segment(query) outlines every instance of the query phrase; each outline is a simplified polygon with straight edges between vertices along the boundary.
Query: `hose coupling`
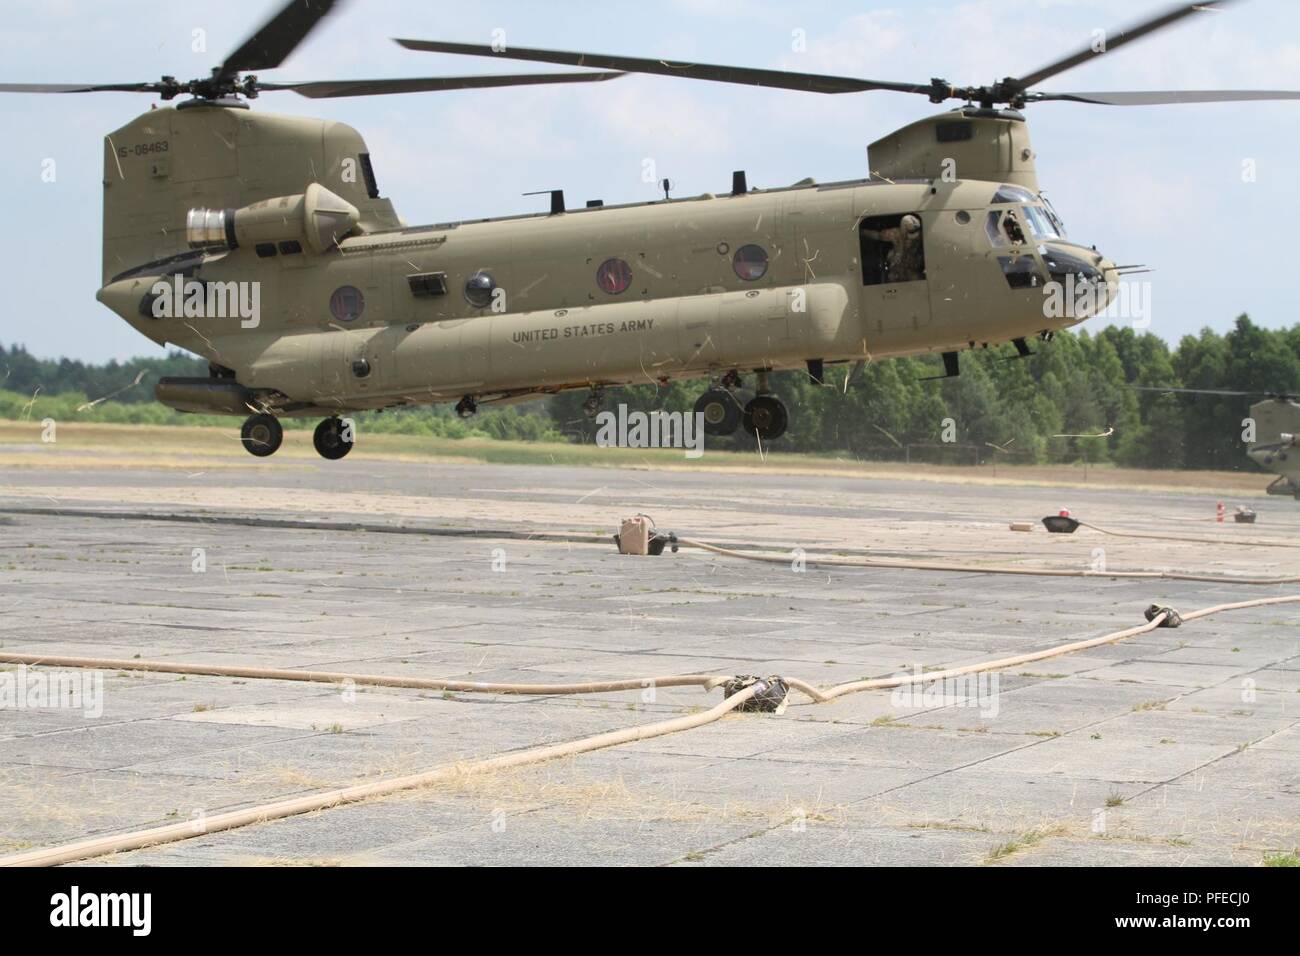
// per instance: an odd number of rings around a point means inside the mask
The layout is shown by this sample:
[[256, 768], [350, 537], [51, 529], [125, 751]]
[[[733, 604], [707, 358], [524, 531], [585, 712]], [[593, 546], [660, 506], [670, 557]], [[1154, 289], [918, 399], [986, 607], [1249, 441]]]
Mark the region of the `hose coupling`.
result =
[[1166, 615], [1158, 627], [1175, 628], [1181, 626], [1183, 620], [1177, 611], [1171, 607], [1152, 604], [1144, 612], [1146, 620], [1150, 622], [1162, 613]]
[[779, 713], [783, 711], [789, 691], [789, 685], [779, 676], [761, 677], [750, 675], [739, 675], [726, 681], [724, 685], [724, 694], [728, 698], [754, 685], [758, 685], [756, 692], [736, 709], [739, 711], [752, 712]]

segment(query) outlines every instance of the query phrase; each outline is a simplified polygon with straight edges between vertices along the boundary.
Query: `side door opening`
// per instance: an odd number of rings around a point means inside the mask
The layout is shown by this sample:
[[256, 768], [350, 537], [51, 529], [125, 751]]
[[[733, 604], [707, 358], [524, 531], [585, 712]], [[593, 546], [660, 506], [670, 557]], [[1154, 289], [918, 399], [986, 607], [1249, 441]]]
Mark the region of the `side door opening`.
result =
[[880, 355], [897, 354], [926, 348], [931, 320], [931, 307], [924, 242], [922, 216], [918, 212], [866, 216], [859, 220], [858, 239], [862, 280], [861, 301], [864, 314], [864, 330], [871, 348]]
[[921, 217], [916, 213], [866, 217], [860, 221], [859, 235], [862, 264], [863, 285], [883, 285], [926, 280]]

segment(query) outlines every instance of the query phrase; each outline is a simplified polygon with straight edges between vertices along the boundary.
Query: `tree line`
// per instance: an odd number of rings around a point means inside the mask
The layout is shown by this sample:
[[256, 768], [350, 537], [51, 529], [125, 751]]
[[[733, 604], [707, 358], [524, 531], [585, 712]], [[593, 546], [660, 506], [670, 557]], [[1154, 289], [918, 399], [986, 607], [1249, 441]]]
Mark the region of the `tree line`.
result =
[[[1243, 421], [1255, 399], [1240, 396], [1186, 395], [1144, 389], [1183, 388], [1295, 393], [1300, 390], [1300, 324], [1281, 330], [1262, 329], [1242, 314], [1225, 335], [1206, 329], [1183, 338], [1174, 349], [1150, 331], [1112, 325], [1098, 332], [1059, 333], [1050, 343], [1033, 343], [1034, 355], [1020, 360], [1010, 346], [963, 352], [959, 378], [925, 382], [944, 372], [938, 355], [830, 366], [821, 385], [802, 372], [774, 372], [771, 386], [790, 408], [790, 426], [778, 450], [878, 459], [1055, 463], [1083, 461], [1153, 468], [1252, 469], [1242, 446]], [[22, 346], [0, 347], [0, 417], [29, 417], [57, 406], [66, 418], [161, 423], [197, 420], [153, 404], [153, 386], [162, 375], [206, 376], [206, 362], [178, 351], [161, 358], [99, 364], [34, 358]], [[473, 435], [507, 439], [593, 441], [597, 425], [581, 409], [587, 392], [578, 389], [538, 402], [487, 412], [461, 423], [446, 406], [359, 416], [359, 428], [457, 438]], [[609, 389], [604, 400], [606, 409], [625, 403], [631, 411], [689, 411], [702, 388], [699, 381]], [[739, 432], [733, 437], [708, 439], [708, 448], [752, 449], [754, 440]], [[84, 401], [112, 395], [89, 410]], [[203, 422], [230, 421], [203, 415]]]

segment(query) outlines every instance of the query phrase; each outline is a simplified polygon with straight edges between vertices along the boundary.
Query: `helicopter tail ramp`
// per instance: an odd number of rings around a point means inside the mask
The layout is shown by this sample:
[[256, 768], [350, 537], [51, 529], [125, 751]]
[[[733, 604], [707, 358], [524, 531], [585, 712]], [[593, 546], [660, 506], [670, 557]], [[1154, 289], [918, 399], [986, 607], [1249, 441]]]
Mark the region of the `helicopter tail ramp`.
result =
[[227, 104], [217, 103], [150, 110], [104, 138], [103, 284], [127, 271], [190, 253], [185, 222], [190, 209], [236, 209], [267, 199], [304, 193], [310, 184], [318, 183], [359, 210], [361, 232], [400, 227], [401, 223], [388, 199], [380, 198], [365, 140], [353, 128], [338, 122], [258, 113]]

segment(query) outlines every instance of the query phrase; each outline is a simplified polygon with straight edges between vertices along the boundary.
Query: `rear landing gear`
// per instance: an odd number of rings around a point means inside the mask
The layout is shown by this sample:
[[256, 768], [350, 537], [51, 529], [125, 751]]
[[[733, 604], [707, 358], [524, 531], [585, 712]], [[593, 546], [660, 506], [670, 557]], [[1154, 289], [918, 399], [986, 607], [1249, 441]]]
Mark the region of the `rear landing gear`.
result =
[[335, 416], [323, 420], [315, 430], [313, 441], [317, 452], [323, 457], [329, 460], [338, 460], [346, 456], [352, 449], [354, 437], [350, 425], [345, 425], [343, 421]]
[[789, 417], [787, 407], [775, 396], [768, 394], [759, 394], [745, 405], [741, 422], [746, 432], [765, 442], [778, 439], [787, 431]]
[[269, 414], [254, 414], [246, 420], [241, 428], [241, 439], [244, 446], [253, 456], [264, 457], [272, 455], [279, 449], [283, 438], [283, 430], [277, 418]]
[[465, 395], [455, 406], [455, 410], [458, 416], [462, 419], [468, 419], [474, 416], [477, 411], [477, 404], [473, 397], [469, 395]]

